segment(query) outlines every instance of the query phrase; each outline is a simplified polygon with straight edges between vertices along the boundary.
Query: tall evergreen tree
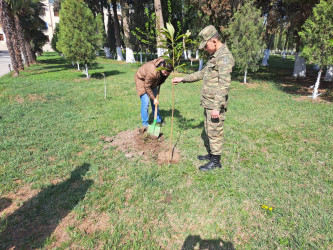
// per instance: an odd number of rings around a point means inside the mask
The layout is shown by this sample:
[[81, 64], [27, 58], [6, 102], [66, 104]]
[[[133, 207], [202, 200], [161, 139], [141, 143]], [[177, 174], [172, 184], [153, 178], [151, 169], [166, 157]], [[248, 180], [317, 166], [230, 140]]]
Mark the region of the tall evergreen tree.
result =
[[88, 63], [91, 63], [96, 57], [96, 52], [98, 51], [102, 38], [102, 32], [98, 30], [98, 24], [91, 11], [83, 0], [65, 0], [62, 4], [60, 12], [59, 35], [59, 39], [57, 45], [57, 49], [63, 53], [67, 60], [85, 64], [87, 78], [89, 78], [88, 69]]
[[318, 98], [318, 89], [323, 68], [333, 64], [333, 46], [332, 42], [333, 34], [333, 0], [321, 0], [319, 4], [314, 7], [312, 16], [308, 18], [302, 27], [302, 31], [298, 33], [304, 45], [302, 55], [307, 59], [309, 63], [317, 64], [319, 66], [319, 70], [317, 80], [315, 84], [313, 95], [312, 94], [313, 99]]
[[244, 74], [244, 83], [246, 83], [246, 79], [248, 70], [256, 71], [259, 67], [258, 65], [258, 61], [260, 57], [260, 52], [263, 47], [263, 41], [261, 36], [263, 23], [263, 18], [259, 16], [261, 16], [261, 10], [256, 8], [253, 4], [253, 1], [249, 1], [237, 11], [234, 15], [227, 31], [228, 35], [230, 36], [229, 41], [230, 47], [233, 55], [235, 59], [235, 62], [238, 67]]

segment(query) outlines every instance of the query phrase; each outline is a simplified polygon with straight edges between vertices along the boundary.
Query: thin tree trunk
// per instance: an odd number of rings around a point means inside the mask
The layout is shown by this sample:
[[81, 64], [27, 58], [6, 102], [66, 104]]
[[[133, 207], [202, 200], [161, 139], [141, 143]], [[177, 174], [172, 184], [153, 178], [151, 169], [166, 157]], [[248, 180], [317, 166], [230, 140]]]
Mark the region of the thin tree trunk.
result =
[[188, 55], [188, 59], [191, 59], [192, 58], [191, 51], [192, 50], [187, 50]]
[[198, 71], [201, 71], [203, 67], [203, 60], [202, 57], [199, 61], [199, 66]]
[[199, 59], [199, 50], [196, 50], [196, 55], [195, 59]]
[[85, 65], [86, 77], [87, 78], [89, 79], [88, 67], [86, 63]]
[[112, 5], [114, 17], [114, 21], [115, 35], [116, 39], [117, 55], [117, 60], [119, 61], [123, 61], [124, 59], [121, 52], [121, 44], [120, 27], [117, 12], [116, 4], [116, 0], [112, 0]]
[[14, 17], [8, 8], [7, 14], [7, 18], [8, 24], [9, 29], [13, 31], [12, 34], [12, 40], [13, 46], [15, 53], [15, 57], [18, 64], [19, 70], [24, 70], [24, 66], [22, 57], [21, 52], [20, 46], [18, 40], [18, 38], [16, 32], [15, 22]]
[[286, 35], [286, 39], [283, 50], [283, 56], [282, 56], [284, 60], [286, 57], [286, 49], [288, 41], [289, 34], [290, 30], [290, 29], [289, 27]]
[[305, 59], [299, 56], [299, 54], [301, 53], [297, 52], [295, 54], [295, 59], [293, 75], [292, 76], [296, 78], [302, 78], [306, 77], [306, 68]]
[[164, 22], [162, 12], [161, 1], [159, 0], [154, 0], [154, 4], [156, 17], [156, 21], [157, 39], [157, 51], [158, 57], [162, 56], [164, 53], [163, 44], [162, 40], [166, 38], [165, 37], [161, 32], [163, 30], [164, 26]]
[[26, 48], [25, 43], [23, 32], [21, 27], [19, 17], [17, 16], [15, 16], [15, 22], [17, 34], [19, 39], [19, 43], [24, 57], [24, 60], [28, 67], [30, 65]]
[[312, 98], [315, 99], [319, 96], [318, 94], [318, 90], [320, 82], [320, 78], [322, 73], [322, 69], [320, 69], [318, 73], [317, 80], [315, 84], [314, 92], [313, 93]]
[[247, 69], [245, 69], [244, 78], [244, 82], [246, 85], [247, 81]]
[[129, 63], [135, 63], [135, 60], [133, 51], [133, 47], [131, 43], [130, 23], [129, 20], [129, 6], [127, 0], [123, 0], [121, 1], [122, 11], [122, 15], [124, 34], [124, 42], [126, 49], [126, 62]]
[[187, 51], [185, 49], [183, 52], [183, 56], [185, 60], [188, 60]]
[[33, 64], [37, 63], [36, 62], [35, 58], [34, 58], [32, 49], [30, 43], [26, 38], [25, 40], [25, 44], [28, 57], [28, 58], [30, 65]]
[[333, 80], [333, 65], [329, 65], [328, 67], [327, 65], [327, 70], [325, 76], [324, 81], [328, 81], [332, 82]]
[[13, 67], [14, 72], [13, 76], [15, 77], [19, 75], [19, 69], [15, 54], [15, 52], [12, 40], [13, 40], [12, 34], [13, 32], [13, 27], [11, 27], [9, 21], [8, 23], [8, 18], [9, 18], [7, 14], [8, 12], [8, 5], [4, 0], [0, 0], [0, 20], [6, 37], [6, 41], [7, 47], [8, 48], [11, 60], [11, 63]]

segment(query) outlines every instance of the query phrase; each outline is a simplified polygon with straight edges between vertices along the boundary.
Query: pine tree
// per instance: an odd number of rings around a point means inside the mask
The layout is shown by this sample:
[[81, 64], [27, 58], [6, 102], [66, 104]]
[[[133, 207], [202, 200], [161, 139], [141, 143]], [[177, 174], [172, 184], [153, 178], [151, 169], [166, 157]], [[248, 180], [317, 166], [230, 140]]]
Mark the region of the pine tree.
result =
[[321, 0], [313, 9], [313, 14], [308, 18], [302, 27], [302, 31], [298, 33], [304, 45], [302, 55], [307, 59], [309, 63], [317, 64], [319, 66], [319, 70], [317, 79], [312, 97], [314, 99], [319, 96], [318, 93], [318, 89], [320, 81], [320, 77], [324, 67], [328, 67], [329, 65], [333, 64], [333, 46], [332, 42], [333, 32], [333, 0], [326, 0], [328, 1]]
[[260, 17], [261, 13], [260, 9], [253, 6], [253, 1], [248, 1], [245, 5], [240, 8], [235, 14], [231, 22], [227, 31], [230, 36], [229, 41], [230, 47], [233, 55], [235, 59], [235, 62], [239, 69], [244, 72], [244, 83], [246, 83], [247, 71], [249, 70], [256, 71], [259, 67], [257, 63], [260, 57], [260, 51], [263, 47], [263, 41], [261, 37], [263, 23], [263, 19]]
[[[96, 54], [103, 38], [101, 31], [98, 31], [99, 22], [94, 17], [91, 11], [83, 0], [66, 0], [61, 4], [59, 30], [59, 40], [56, 47], [69, 61], [85, 64], [86, 70], [86, 76], [89, 77], [87, 64], [92, 62], [96, 58]], [[96, 18], [99, 18], [98, 14]]]

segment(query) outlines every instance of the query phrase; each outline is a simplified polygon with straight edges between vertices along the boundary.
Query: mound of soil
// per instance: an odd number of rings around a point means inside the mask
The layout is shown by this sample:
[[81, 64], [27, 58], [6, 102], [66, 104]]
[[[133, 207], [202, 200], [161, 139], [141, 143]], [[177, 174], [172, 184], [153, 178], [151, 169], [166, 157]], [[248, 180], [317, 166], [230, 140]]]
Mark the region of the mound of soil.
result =
[[[135, 130], [124, 131], [120, 133], [113, 137], [101, 136], [100, 139], [107, 143], [104, 147], [105, 150], [113, 146], [117, 148], [117, 150], [122, 151], [129, 160], [136, 157], [140, 157], [146, 160], [152, 160], [156, 161], [158, 165], [168, 164], [169, 152], [169, 146], [164, 140], [163, 134], [159, 138], [147, 134], [146, 130], [136, 128]], [[180, 160], [180, 155], [177, 149], [172, 148], [172, 153], [171, 158], [169, 163], [174, 164], [178, 163]]]

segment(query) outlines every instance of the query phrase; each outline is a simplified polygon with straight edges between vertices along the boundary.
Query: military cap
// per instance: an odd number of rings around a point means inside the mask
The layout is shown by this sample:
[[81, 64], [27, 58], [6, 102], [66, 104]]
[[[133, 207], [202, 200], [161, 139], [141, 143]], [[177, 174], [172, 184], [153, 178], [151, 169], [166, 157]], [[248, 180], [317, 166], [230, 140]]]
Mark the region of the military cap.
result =
[[217, 34], [219, 33], [213, 25], [210, 25], [206, 27], [199, 33], [200, 40], [201, 38], [201, 44], [200, 42], [199, 49], [200, 49], [204, 48], [208, 40], [209, 40]]

